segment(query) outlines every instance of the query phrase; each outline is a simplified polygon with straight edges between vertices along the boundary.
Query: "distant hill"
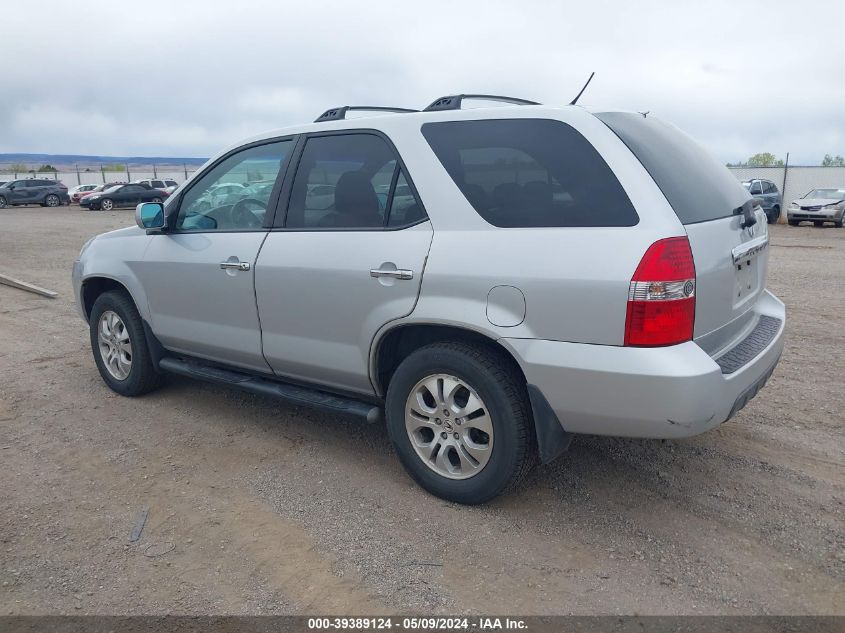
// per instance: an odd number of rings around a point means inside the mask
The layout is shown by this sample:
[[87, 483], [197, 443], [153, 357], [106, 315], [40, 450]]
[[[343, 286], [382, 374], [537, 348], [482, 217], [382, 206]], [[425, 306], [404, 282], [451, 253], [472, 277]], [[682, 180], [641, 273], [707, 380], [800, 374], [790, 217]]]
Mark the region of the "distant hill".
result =
[[84, 166], [119, 163], [131, 166], [188, 165], [199, 166], [206, 162], [207, 158], [191, 157], [141, 157], [84, 155], [64, 154], [10, 153], [0, 153], [0, 166], [4, 163], [20, 163], [37, 166], [44, 164], [49, 164], [58, 168], [71, 167], [75, 165]]

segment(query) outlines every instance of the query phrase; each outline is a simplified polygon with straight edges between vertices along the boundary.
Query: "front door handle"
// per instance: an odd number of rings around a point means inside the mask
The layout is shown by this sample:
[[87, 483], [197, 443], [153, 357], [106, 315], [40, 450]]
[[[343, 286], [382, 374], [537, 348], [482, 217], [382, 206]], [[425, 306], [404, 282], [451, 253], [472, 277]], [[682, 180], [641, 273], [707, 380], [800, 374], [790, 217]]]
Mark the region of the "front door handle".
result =
[[404, 280], [409, 280], [413, 279], [413, 271], [406, 269], [370, 269], [370, 276], [376, 278], [383, 277], [387, 277]]
[[219, 266], [221, 269], [228, 270], [249, 271], [251, 267], [249, 262], [241, 262], [236, 260], [234, 261], [228, 261], [220, 262]]

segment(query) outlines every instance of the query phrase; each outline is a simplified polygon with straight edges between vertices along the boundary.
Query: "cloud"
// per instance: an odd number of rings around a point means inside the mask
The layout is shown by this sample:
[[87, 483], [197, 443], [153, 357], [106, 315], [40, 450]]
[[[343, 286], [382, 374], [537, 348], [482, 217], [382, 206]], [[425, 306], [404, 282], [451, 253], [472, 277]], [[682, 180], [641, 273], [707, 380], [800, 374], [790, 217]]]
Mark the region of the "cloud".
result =
[[[454, 92], [486, 92], [512, 94], [553, 104], [567, 104], [593, 70], [598, 72], [582, 103], [609, 109], [647, 110], [672, 121], [706, 144], [722, 160], [739, 160], [759, 151], [791, 152], [791, 160], [818, 163], [825, 153], [845, 154], [845, 60], [827, 31], [814, 31], [809, 22], [832, 24], [845, 22], [845, 4], [822, 1], [669, 3], [656, 1], [571, 3], [538, 0], [470, 2], [428, 0], [424, 3], [374, 2], [282, 2], [259, 0], [238, 3], [93, 0], [82, 4], [55, 1], [4, 11], [4, 50], [10, 59], [0, 81], [0, 151], [146, 155], [209, 155], [245, 136], [313, 119], [327, 108], [350, 102], [422, 107], [438, 96]], [[37, 39], [31, 35], [33, 23], [40, 25]]]

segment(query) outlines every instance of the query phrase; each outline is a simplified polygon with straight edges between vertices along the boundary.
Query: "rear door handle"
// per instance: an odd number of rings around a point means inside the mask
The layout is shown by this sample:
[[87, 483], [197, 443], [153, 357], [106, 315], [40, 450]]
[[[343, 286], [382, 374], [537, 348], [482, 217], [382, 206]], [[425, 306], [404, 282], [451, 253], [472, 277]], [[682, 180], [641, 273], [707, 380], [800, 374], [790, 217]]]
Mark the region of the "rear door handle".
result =
[[219, 264], [220, 268], [226, 270], [228, 269], [242, 271], [249, 271], [251, 267], [249, 262], [231, 261], [224, 261]]
[[406, 269], [383, 269], [370, 269], [370, 276], [376, 278], [383, 277], [387, 277], [404, 280], [409, 280], [413, 279], [413, 271]]

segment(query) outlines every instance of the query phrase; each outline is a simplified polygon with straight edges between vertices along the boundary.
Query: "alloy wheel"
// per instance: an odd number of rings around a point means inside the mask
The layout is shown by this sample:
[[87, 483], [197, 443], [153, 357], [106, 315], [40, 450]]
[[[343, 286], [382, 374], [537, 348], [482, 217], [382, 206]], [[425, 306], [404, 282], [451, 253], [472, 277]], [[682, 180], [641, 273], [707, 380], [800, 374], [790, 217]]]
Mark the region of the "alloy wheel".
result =
[[113, 202], [109, 199], [107, 199], [102, 201], [101, 205], [101, 209], [105, 211], [110, 211], [113, 207]]
[[419, 458], [431, 469], [438, 474], [449, 479], [467, 479], [479, 473], [487, 465], [492, 452], [494, 436], [492, 423], [488, 409], [475, 390], [465, 381], [455, 376], [444, 374], [433, 374], [422, 379], [411, 390], [406, 402], [405, 413], [405, 426], [411, 444]]
[[106, 368], [110, 375], [118, 380], [125, 380], [129, 375], [132, 365], [132, 346], [130, 336], [125, 324], [116, 312], [107, 309], [100, 317], [97, 332], [98, 344], [101, 357]]
[[52, 194], [47, 196], [45, 201], [48, 207], [55, 207], [59, 206], [60, 202], [58, 196]]

